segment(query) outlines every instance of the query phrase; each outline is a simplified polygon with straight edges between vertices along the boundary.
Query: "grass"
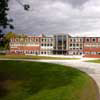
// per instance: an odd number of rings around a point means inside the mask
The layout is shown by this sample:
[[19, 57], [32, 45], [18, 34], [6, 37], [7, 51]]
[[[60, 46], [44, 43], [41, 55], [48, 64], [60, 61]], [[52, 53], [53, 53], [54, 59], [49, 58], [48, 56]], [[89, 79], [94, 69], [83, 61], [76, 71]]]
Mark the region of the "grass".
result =
[[0, 55], [0, 58], [4, 58], [17, 59], [30, 59], [39, 60], [43, 59], [48, 60], [79, 60], [79, 58], [67, 58], [55, 57], [41, 56], [34, 56], [20, 55]]
[[62, 65], [52, 64], [36, 62], [12, 61], [0, 61], [0, 100], [99, 100], [98, 97], [98, 91], [96, 85], [92, 79], [86, 74], [85, 73], [70, 67], [66, 67]]
[[87, 62], [99, 63], [100, 63], [100, 59], [96, 59], [98, 60], [90, 60]]

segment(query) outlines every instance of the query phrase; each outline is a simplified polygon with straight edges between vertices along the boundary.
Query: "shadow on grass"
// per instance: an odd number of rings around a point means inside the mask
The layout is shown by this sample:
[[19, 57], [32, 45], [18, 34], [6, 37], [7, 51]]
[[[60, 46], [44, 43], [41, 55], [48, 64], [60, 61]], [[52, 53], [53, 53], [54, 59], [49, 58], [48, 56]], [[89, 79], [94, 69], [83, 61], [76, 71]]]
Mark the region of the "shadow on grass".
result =
[[43, 90], [48, 89], [53, 89], [62, 87], [67, 86], [73, 84], [75, 78], [76, 78], [81, 74], [76, 71], [76, 70], [74, 71], [70, 69], [68, 70], [70, 71], [65, 70], [67, 71], [50, 71], [46, 70], [36, 71], [36, 69], [33, 73], [27, 70], [26, 72], [24, 68], [22, 73], [19, 72], [19, 73], [14, 72], [16, 71], [14, 70], [10, 72], [0, 72], [0, 83], [1, 81], [0, 90], [0, 98], [4, 97], [5, 96], [10, 93], [10, 89], [8, 92], [7, 86], [8, 86], [12, 87], [10, 86], [11, 84], [6, 82], [9, 80], [14, 81], [18, 80], [17, 81], [21, 82], [20, 86], [15, 86], [17, 87], [21, 87], [21, 91], [23, 91], [23, 93], [27, 93], [29, 95], [33, 95]]

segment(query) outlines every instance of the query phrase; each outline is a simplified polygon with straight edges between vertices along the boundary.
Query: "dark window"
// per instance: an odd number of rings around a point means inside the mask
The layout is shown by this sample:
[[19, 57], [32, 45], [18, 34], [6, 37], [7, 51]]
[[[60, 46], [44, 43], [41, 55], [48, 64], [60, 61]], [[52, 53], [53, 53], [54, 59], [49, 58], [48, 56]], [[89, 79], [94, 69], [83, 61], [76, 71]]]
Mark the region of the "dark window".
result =
[[76, 45], [79, 46], [79, 44]]
[[69, 45], [72, 46], [72, 44]]
[[97, 39], [93, 39], [93, 42], [97, 41], [95, 40]]
[[73, 39], [73, 42], [76, 42], [76, 39]]
[[72, 39], [69, 40], [72, 42]]
[[72, 45], [75, 46], [75, 44]]
[[86, 39], [87, 42], [89, 42], [89, 39]]

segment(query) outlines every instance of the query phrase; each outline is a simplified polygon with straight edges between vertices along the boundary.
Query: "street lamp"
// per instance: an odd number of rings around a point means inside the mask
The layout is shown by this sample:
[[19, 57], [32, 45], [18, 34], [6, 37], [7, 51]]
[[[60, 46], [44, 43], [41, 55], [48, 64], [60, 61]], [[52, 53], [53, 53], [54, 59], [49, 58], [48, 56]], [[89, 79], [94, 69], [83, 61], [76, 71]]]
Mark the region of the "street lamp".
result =
[[20, 0], [16, 0], [20, 5], [24, 7], [24, 10], [29, 11], [30, 5], [28, 4], [23, 4]]

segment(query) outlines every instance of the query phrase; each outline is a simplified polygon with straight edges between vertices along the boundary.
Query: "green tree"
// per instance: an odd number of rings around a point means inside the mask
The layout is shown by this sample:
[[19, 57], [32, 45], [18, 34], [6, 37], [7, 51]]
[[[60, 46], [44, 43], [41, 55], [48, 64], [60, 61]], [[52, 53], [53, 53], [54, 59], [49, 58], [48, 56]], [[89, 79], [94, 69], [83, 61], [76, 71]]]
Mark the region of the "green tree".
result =
[[[10, 29], [14, 29], [14, 26], [10, 23], [14, 20], [11, 19], [8, 19], [8, 15], [7, 17], [9, 8], [8, 4], [9, 0], [0, 0], [0, 34], [2, 32], [2, 28], [5, 28], [9, 26]], [[28, 11], [30, 7], [28, 4], [24, 4], [24, 5], [20, 3], [20, 0], [15, 0], [15, 3], [17, 1], [20, 5], [24, 7], [24, 10]]]
[[10, 39], [16, 37], [17, 35], [16, 34], [12, 32], [7, 32], [9, 33], [5, 34], [4, 39], [4, 48], [7, 50], [9, 50], [9, 47]]
[[[11, 19], [7, 19], [9, 18], [7, 17], [9, 8], [8, 5], [9, 0], [0, 0], [0, 28], [7, 28], [5, 27], [9, 26], [12, 30], [14, 28], [12, 24], [11, 25], [12, 20]], [[0, 33], [1, 32], [3, 31], [0, 29]]]

